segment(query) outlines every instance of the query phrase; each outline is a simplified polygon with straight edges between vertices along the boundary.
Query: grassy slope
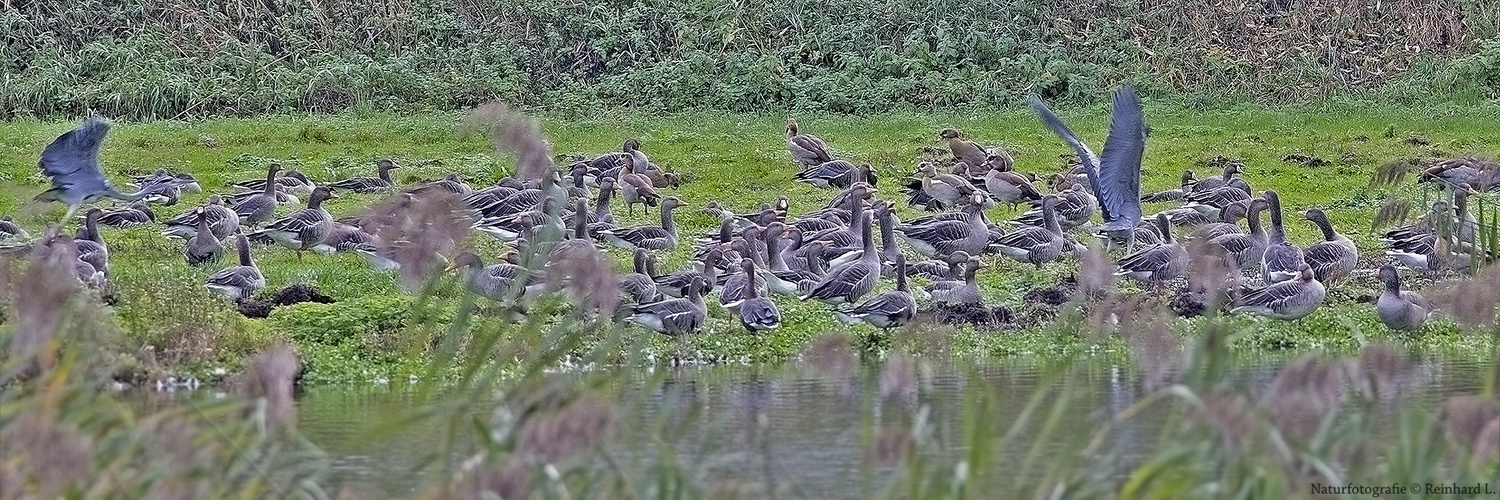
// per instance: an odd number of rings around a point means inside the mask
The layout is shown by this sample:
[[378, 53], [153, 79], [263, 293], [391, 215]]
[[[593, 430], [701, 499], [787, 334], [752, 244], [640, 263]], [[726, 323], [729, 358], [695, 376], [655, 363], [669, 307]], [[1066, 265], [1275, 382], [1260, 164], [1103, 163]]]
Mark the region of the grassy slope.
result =
[[[1493, 151], [1500, 137], [1490, 109], [1441, 114], [1406, 111], [1315, 111], [1247, 109], [1206, 113], [1153, 108], [1147, 103], [1153, 134], [1147, 152], [1146, 190], [1171, 188], [1184, 167], [1206, 171], [1199, 163], [1215, 154], [1245, 160], [1251, 185], [1279, 190], [1289, 209], [1324, 206], [1335, 224], [1371, 256], [1379, 250], [1369, 231], [1370, 216], [1388, 192], [1366, 188], [1369, 173], [1381, 163], [1402, 158]], [[210, 192], [229, 181], [257, 177], [272, 158], [322, 181], [369, 174], [374, 158], [395, 157], [407, 168], [396, 172], [402, 184], [456, 170], [482, 185], [511, 171], [508, 157], [496, 161], [485, 138], [454, 133], [459, 115], [411, 116], [325, 116], [120, 124], [106, 143], [103, 158], [110, 177], [122, 184], [127, 173], [166, 167], [193, 172]], [[582, 120], [544, 120], [544, 128], [557, 154], [595, 154], [616, 149], [626, 138], [637, 137], [654, 162], [683, 174], [687, 182], [676, 194], [694, 208], [716, 199], [744, 211], [785, 192], [792, 199], [794, 212], [821, 206], [833, 193], [790, 181], [794, 171], [782, 141], [783, 116], [704, 114], [654, 118], [630, 114]], [[272, 338], [285, 335], [258, 321], [244, 320], [198, 285], [213, 269], [191, 269], [181, 262], [179, 248], [149, 230], [105, 231], [122, 297], [118, 316], [136, 344], [153, 346], [161, 361], [232, 361]], [[1060, 169], [1065, 146], [1023, 111], [976, 114], [939, 113], [859, 117], [798, 116], [804, 131], [821, 136], [843, 156], [878, 167], [883, 198], [899, 199], [895, 181], [910, 172], [941, 127], [957, 126], [982, 143], [1004, 145], [1015, 154], [1018, 170], [1048, 173]], [[1240, 341], [1253, 349], [1353, 347], [1357, 338], [1389, 338], [1368, 306], [1352, 303], [1349, 298], [1375, 288], [1365, 279], [1347, 284], [1348, 290], [1308, 319], [1287, 323], [1248, 318], [1234, 320], [1248, 333]], [[971, 354], [1118, 352], [1118, 342], [1090, 348], [1075, 328], [1063, 322], [1022, 332], [988, 333], [927, 327], [891, 341], [917, 351]], [[356, 255], [311, 256], [300, 265], [291, 251], [259, 248], [256, 256], [272, 287], [307, 281], [339, 299], [379, 300], [401, 293], [395, 279], [370, 269]], [[752, 339], [716, 307], [708, 330], [691, 341], [693, 348], [731, 359], [782, 359], [819, 333], [843, 329], [817, 306], [779, 298], [785, 326], [767, 338]], [[21, 224], [35, 229], [59, 216], [62, 208], [22, 206], [45, 185], [35, 169], [36, 154], [71, 123], [14, 122], [0, 125], [1, 213], [16, 213]], [[1005, 260], [981, 274], [987, 300], [1016, 306], [1029, 286], [1048, 283], [1073, 271], [1072, 265], [1036, 270]], [[1485, 340], [1463, 336], [1446, 322], [1400, 340], [1416, 350], [1476, 353], [1488, 348]], [[1080, 135], [1100, 148], [1107, 116], [1104, 109], [1062, 111]], [[682, 210], [679, 222], [689, 235], [711, 231], [715, 219], [698, 210]], [[334, 215], [350, 214], [377, 200], [375, 196], [347, 196], [328, 204]], [[673, 346], [667, 339], [632, 328], [626, 336], [646, 343], [649, 352], [665, 353]], [[1328, 166], [1306, 167], [1281, 161], [1292, 152], [1329, 159]], [[1317, 239], [1311, 224], [1292, 222], [1289, 237], [1305, 245]], [[190, 208], [207, 194], [194, 194], [177, 206], [161, 208], [162, 218]], [[663, 271], [684, 266], [685, 249], [672, 253]], [[330, 378], [358, 378], [357, 363], [349, 363]], [[474, 241], [492, 256], [498, 247], [486, 238]], [[1417, 198], [1408, 185], [1390, 191]], [[1426, 138], [1431, 145], [1413, 144], [1412, 135]], [[452, 281], [439, 293], [453, 297]], [[655, 220], [637, 213], [632, 222]], [[1004, 208], [989, 215], [1008, 218]], [[626, 254], [611, 249], [624, 265]]]

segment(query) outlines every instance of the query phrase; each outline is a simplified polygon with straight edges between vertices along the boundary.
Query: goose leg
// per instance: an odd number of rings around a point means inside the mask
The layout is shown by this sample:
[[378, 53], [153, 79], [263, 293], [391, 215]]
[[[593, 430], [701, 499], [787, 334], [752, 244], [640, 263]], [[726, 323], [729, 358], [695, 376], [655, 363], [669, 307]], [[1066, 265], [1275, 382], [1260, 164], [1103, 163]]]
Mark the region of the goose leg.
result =
[[80, 205], [70, 205], [61, 221], [65, 222], [71, 219], [76, 212], [80, 207]]

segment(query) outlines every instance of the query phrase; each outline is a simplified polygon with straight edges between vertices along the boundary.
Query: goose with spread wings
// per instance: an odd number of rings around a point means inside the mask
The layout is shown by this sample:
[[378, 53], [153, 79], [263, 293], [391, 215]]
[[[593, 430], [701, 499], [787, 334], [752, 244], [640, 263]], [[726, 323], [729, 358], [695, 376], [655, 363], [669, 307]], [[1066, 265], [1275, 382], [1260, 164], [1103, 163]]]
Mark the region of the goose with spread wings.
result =
[[105, 198], [111, 198], [127, 202], [135, 202], [150, 194], [144, 190], [128, 194], [120, 193], [103, 174], [99, 156], [99, 149], [113, 122], [106, 118], [95, 115], [76, 128], [59, 136], [43, 150], [38, 165], [43, 174], [49, 178], [53, 187], [35, 197], [34, 201], [46, 202], [57, 201], [67, 204], [68, 209], [62, 220], [70, 220], [81, 205]]
[[1097, 156], [1036, 95], [1030, 98], [1031, 105], [1045, 123], [1077, 152], [1086, 172], [1091, 188], [1099, 200], [1104, 222], [1100, 232], [1112, 240], [1125, 240], [1127, 252], [1132, 251], [1134, 244], [1134, 230], [1142, 218], [1140, 203], [1142, 161], [1148, 132], [1139, 101], [1133, 87], [1126, 85], [1114, 94], [1110, 128], [1102, 156]]

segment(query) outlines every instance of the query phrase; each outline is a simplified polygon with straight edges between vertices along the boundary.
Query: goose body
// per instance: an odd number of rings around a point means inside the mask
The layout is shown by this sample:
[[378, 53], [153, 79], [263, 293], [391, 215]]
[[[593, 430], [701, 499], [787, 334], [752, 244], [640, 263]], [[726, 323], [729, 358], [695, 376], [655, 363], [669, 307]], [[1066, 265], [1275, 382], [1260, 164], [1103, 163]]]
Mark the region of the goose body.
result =
[[989, 232], [982, 215], [982, 206], [979, 200], [984, 194], [975, 192], [970, 194], [974, 201], [964, 207], [965, 220], [940, 220], [924, 225], [903, 224], [894, 228], [894, 233], [920, 253], [927, 256], [947, 255], [957, 251], [962, 251], [972, 254], [981, 253], [989, 244]]
[[1231, 313], [1235, 314], [1246, 313], [1284, 320], [1294, 320], [1307, 316], [1317, 309], [1326, 297], [1326, 289], [1314, 276], [1310, 267], [1304, 263], [1299, 268], [1296, 278], [1271, 284], [1262, 288], [1246, 291], [1234, 304]]
[[698, 331], [707, 320], [707, 307], [703, 300], [703, 289], [707, 284], [705, 279], [700, 276], [691, 279], [683, 298], [673, 298], [634, 306], [628, 320], [665, 335], [678, 336]]
[[1261, 258], [1261, 274], [1264, 285], [1295, 279], [1299, 273], [1298, 269], [1304, 262], [1301, 249], [1287, 240], [1284, 229], [1282, 207], [1276, 191], [1268, 190], [1262, 195], [1269, 205], [1271, 225], [1266, 248]]
[[243, 224], [253, 228], [257, 227], [273, 218], [278, 204], [277, 194], [274, 181], [281, 165], [274, 163], [268, 167], [267, 176], [260, 193], [248, 197], [234, 206], [234, 210]]
[[874, 288], [881, 274], [881, 267], [872, 232], [872, 215], [866, 212], [858, 223], [862, 225], [861, 238], [865, 252], [860, 259], [830, 270], [810, 291], [800, 297], [801, 300], [815, 300], [832, 305], [855, 302]]
[[220, 260], [224, 248], [219, 238], [215, 237], [211, 229], [208, 219], [208, 209], [200, 207], [193, 212], [197, 215], [197, 229], [194, 234], [186, 243], [184, 250], [184, 259], [189, 266], [199, 266], [216, 263]]
[[906, 262], [904, 255], [897, 255], [895, 261], [896, 269], [896, 289], [879, 294], [847, 310], [834, 310], [837, 319], [846, 324], [856, 324], [861, 322], [887, 330], [903, 326], [911, 321], [915, 314], [917, 306], [915, 300], [908, 290]]
[[358, 193], [374, 193], [391, 190], [394, 185], [390, 177], [389, 170], [400, 168], [396, 163], [389, 159], [382, 159], [377, 161], [377, 177], [356, 177], [325, 184], [333, 191], [350, 191]]
[[786, 125], [786, 137], [787, 147], [793, 159], [803, 168], [810, 168], [834, 160], [830, 149], [822, 139], [814, 135], [802, 133], [796, 121], [789, 118]]
[[1388, 264], [1383, 266], [1376, 272], [1383, 283], [1383, 290], [1375, 305], [1377, 315], [1382, 323], [1390, 329], [1400, 331], [1413, 331], [1421, 328], [1435, 309], [1429, 301], [1415, 292], [1403, 290], [1400, 275], [1394, 267]]
[[331, 216], [321, 205], [324, 200], [337, 197], [325, 187], [315, 188], [310, 196], [307, 208], [267, 224], [265, 228], [250, 234], [251, 237], [260, 236], [268, 237], [281, 246], [301, 252], [321, 243], [332, 229], [333, 221]]
[[1320, 230], [1323, 240], [1308, 246], [1303, 252], [1303, 259], [1312, 269], [1317, 280], [1331, 287], [1355, 269], [1358, 265], [1358, 249], [1348, 237], [1336, 232], [1322, 210], [1314, 208], [1304, 212], [1304, 218], [1314, 223]]
[[972, 257], [964, 264], [964, 275], [962, 281], [938, 281], [929, 285], [926, 290], [934, 303], [950, 305], [981, 304], [982, 299], [976, 279], [978, 270], [986, 266], [982, 260], [977, 257]]
[[1044, 263], [1059, 260], [1071, 246], [1063, 234], [1057, 219], [1054, 209], [1059, 200], [1055, 195], [1048, 195], [1042, 199], [1041, 213], [1043, 222], [1042, 226], [1024, 226], [1013, 232], [1003, 235], [990, 245], [1003, 255], [1024, 263], [1030, 263], [1039, 268]]
[[207, 280], [206, 285], [209, 289], [220, 293], [232, 300], [237, 300], [248, 298], [266, 285], [265, 278], [251, 259], [248, 239], [244, 234], [236, 235], [236, 248], [238, 256], [238, 265], [226, 268], [210, 276]]
[[676, 247], [678, 240], [678, 233], [673, 218], [673, 211], [680, 205], [680, 201], [675, 197], [669, 197], [662, 201], [660, 210], [661, 224], [657, 226], [646, 225], [608, 229], [598, 232], [601, 239], [616, 246], [630, 250], [641, 248], [652, 250], [669, 250]]

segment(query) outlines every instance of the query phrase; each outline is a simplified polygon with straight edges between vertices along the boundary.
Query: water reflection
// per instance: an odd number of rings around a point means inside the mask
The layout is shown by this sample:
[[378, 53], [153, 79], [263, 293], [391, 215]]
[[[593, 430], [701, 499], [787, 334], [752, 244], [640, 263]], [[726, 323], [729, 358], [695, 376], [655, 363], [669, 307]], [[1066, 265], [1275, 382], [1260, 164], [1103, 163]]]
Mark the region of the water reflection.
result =
[[[1063, 369], [1021, 361], [962, 367], [918, 359], [905, 359], [906, 366], [871, 365], [843, 374], [800, 364], [784, 368], [714, 366], [637, 372], [617, 378], [609, 389], [619, 404], [616, 429], [603, 451], [628, 470], [668, 458], [680, 464], [703, 484], [738, 484], [761, 496], [772, 491], [796, 497], [869, 497], [890, 474], [888, 455], [914, 452], [958, 461], [972, 446], [997, 444], [967, 442], [974, 433], [997, 440], [1012, 429], [1035, 394], [1043, 395], [1034, 421], [1066, 402], [1064, 416], [1045, 442], [1037, 442], [1042, 426], [1026, 426], [1009, 449], [998, 450], [1001, 458], [970, 472], [973, 481], [999, 486], [1025, 472], [1019, 467], [1035, 445], [1046, 467], [1051, 458], [1074, 459], [1117, 480], [1176, 430], [1168, 425], [1169, 407], [1153, 404], [1108, 431], [1090, 457], [1058, 456], [1082, 448], [1103, 426], [1143, 398], [1139, 372], [1129, 365], [1112, 362], [1083, 363]], [[383, 496], [412, 496], [433, 482], [425, 462], [449, 435], [448, 420], [430, 419], [372, 439], [367, 426], [414, 409], [414, 399], [399, 387], [359, 390], [342, 387], [315, 387], [299, 394], [300, 429], [333, 458], [337, 482]], [[1396, 381], [1397, 390], [1383, 393], [1377, 406], [1383, 412], [1414, 405], [1436, 408], [1449, 395], [1478, 393], [1487, 367], [1484, 362], [1429, 359], [1412, 361]], [[1244, 364], [1231, 371], [1228, 382], [1258, 391], [1270, 386], [1284, 360], [1270, 359]], [[183, 395], [142, 392], [141, 405], [178, 404]], [[982, 408], [975, 394], [991, 395], [995, 405]], [[451, 433], [459, 439], [473, 439], [471, 429]], [[207, 391], [196, 391], [191, 398], [213, 398]]]

